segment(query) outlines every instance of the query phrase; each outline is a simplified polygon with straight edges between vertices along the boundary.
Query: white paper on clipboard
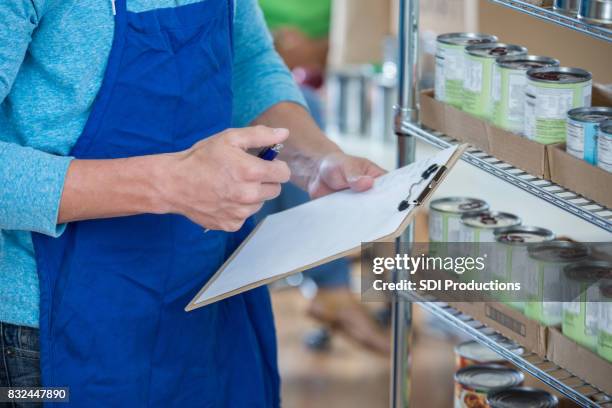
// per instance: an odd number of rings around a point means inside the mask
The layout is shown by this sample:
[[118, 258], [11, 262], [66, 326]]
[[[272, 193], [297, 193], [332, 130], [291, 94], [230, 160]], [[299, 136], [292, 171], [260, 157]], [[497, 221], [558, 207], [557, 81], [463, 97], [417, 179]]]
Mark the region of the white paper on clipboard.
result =
[[416, 206], [404, 211], [398, 211], [398, 204], [407, 197], [411, 186], [415, 184], [410, 197], [411, 201], [421, 196], [425, 190], [431, 188], [429, 180], [419, 183], [422, 173], [433, 164], [450, 169], [464, 150], [466, 146], [454, 146], [441, 151], [431, 157], [393, 171], [377, 179], [373, 188], [367, 192], [355, 193], [347, 190], [338, 192], [272, 215], [263, 220], [244, 242], [205, 285], [185, 309], [189, 311], [310, 268], [359, 251], [361, 243], [391, 239], [400, 235], [410, 222]]

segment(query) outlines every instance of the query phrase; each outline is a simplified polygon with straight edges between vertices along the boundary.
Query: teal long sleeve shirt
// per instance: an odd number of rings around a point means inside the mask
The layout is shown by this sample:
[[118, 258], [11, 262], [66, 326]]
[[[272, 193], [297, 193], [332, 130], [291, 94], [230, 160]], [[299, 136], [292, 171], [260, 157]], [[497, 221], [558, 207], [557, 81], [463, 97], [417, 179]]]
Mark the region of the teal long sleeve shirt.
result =
[[[62, 227], [56, 223], [64, 180], [71, 159], [68, 155], [81, 133], [101, 84], [112, 43], [114, 24], [111, 0], [1, 0], [0, 8], [0, 321], [36, 327], [38, 323], [38, 281], [31, 237], [31, 230], [55, 237], [62, 233]], [[256, 0], [236, 0], [234, 23], [234, 75], [233, 79], [234, 103], [233, 125], [237, 127], [246, 125], [274, 104], [285, 101], [303, 104], [302, 97], [291, 76], [274, 49]], [[165, 7], [175, 7], [203, 0], [128, 0], [128, 10], [138, 12]]]

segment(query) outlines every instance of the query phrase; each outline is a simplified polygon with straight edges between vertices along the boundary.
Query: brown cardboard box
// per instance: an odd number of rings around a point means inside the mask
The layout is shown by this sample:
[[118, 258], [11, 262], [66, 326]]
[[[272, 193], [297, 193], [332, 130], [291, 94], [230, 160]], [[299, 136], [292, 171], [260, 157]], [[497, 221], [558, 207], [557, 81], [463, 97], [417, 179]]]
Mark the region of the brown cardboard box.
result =
[[528, 48], [530, 54], [550, 56], [559, 59], [563, 66], [577, 67], [585, 69], [593, 73], [594, 82], [608, 84], [612, 83], [612, 54], [609, 43], [570, 29], [550, 23], [486, 0], [478, 0], [478, 31], [497, 35], [502, 42], [519, 44]]
[[537, 321], [531, 320], [518, 311], [500, 303], [492, 302], [475, 302], [471, 303], [463, 302], [451, 302], [449, 305], [469, 315], [518, 343], [528, 350], [533, 352], [542, 357], [546, 357], [547, 347], [547, 336], [548, 328], [540, 325]]
[[547, 358], [582, 379], [608, 393], [612, 393], [612, 364], [608, 362], [589, 350], [579, 345], [565, 336], [557, 328], [551, 328], [548, 333]]
[[434, 99], [432, 90], [426, 90], [421, 93], [420, 104], [421, 108], [420, 115], [421, 122], [426, 126], [444, 133], [458, 140], [469, 143], [474, 146], [535, 176], [548, 179], [550, 175], [548, 163], [546, 146], [532, 141], [520, 136], [496, 127], [487, 122], [477, 118], [449, 105], [439, 102]]
[[573, 157], [565, 151], [565, 144], [548, 145], [548, 154], [551, 177], [552, 181], [573, 191], [593, 200], [602, 205], [612, 208], [612, 173], [609, 173], [580, 159]]
[[330, 43], [328, 57], [328, 64], [334, 68], [355, 64], [374, 63], [382, 61], [382, 47], [384, 38], [390, 33], [391, 0], [333, 0], [332, 5]]

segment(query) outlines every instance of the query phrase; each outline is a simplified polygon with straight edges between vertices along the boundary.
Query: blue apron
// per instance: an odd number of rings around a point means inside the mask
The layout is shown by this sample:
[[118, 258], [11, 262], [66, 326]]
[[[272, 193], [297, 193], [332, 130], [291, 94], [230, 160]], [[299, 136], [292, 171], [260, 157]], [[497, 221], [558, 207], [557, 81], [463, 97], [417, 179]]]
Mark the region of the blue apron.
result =
[[[143, 215], [69, 223], [62, 237], [55, 239], [33, 233], [40, 285], [41, 369], [44, 386], [69, 386], [71, 407], [272, 407], [279, 406], [279, 380], [276, 361], [276, 342], [269, 293], [262, 287], [186, 314], [184, 307], [251, 230], [251, 221], [238, 233], [207, 232], [181, 215]], [[231, 126], [232, 106], [232, 33], [233, 3], [229, 0], [208, 0], [184, 6], [134, 13], [126, 11], [126, 0], [117, 0], [114, 38], [105, 77], [87, 124], [70, 154], [80, 159], [108, 159], [180, 151]]]

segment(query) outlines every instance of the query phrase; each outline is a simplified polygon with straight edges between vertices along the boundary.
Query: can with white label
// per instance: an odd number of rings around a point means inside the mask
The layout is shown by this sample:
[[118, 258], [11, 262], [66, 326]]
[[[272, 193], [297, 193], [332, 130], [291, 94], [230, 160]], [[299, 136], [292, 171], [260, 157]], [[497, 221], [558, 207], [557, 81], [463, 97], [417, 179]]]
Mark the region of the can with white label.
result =
[[591, 106], [592, 82], [592, 74], [580, 68], [557, 67], [534, 68], [527, 72], [527, 83], [525, 93], [525, 137], [540, 143], [547, 144], [562, 142], [566, 141], [566, 130], [567, 112], [574, 108]]
[[481, 118], [490, 119], [492, 115], [491, 90], [492, 89], [493, 67], [497, 58], [504, 56], [522, 56], [527, 54], [527, 49], [521, 46], [501, 43], [490, 43], [486, 44], [473, 45], [466, 47], [465, 51], [463, 95], [462, 109], [466, 112]]
[[503, 129], [519, 134], [523, 133], [524, 127], [524, 107], [525, 89], [527, 80], [526, 73], [529, 69], [553, 66], [559, 66], [559, 61], [553, 58], [542, 56], [529, 55], [525, 56], [506, 56], [498, 58], [493, 67], [493, 81], [491, 94], [493, 105], [493, 113], [492, 120], [495, 125]]
[[572, 109], [568, 112], [567, 125], [566, 151], [573, 156], [584, 160], [593, 165], [597, 165], [597, 139], [600, 125], [607, 119], [612, 119], [612, 107], [584, 107]]
[[447, 197], [434, 200], [430, 203], [429, 226], [429, 238], [431, 242], [460, 242], [461, 218], [464, 213], [487, 210], [489, 207], [485, 201], [475, 198], [465, 197]]
[[606, 360], [612, 362], [612, 282], [608, 281], [602, 281], [599, 286], [600, 295], [598, 327], [597, 344], [597, 353]]
[[612, 263], [603, 261], [587, 261], [569, 265], [564, 268], [564, 286], [567, 293], [564, 298], [568, 300], [563, 303], [562, 333], [579, 344], [592, 350], [596, 350], [597, 342], [597, 328], [599, 316], [599, 302], [600, 298], [599, 281], [612, 279]]
[[529, 300], [525, 304], [525, 315], [547, 326], [559, 325], [562, 321], [563, 302], [561, 301], [563, 294], [563, 287], [562, 283], [563, 269], [570, 264], [586, 260], [591, 251], [584, 244], [566, 241], [553, 241], [528, 247], [529, 257], [536, 262], [530, 263], [530, 268], [527, 272], [525, 292]]
[[488, 407], [486, 395], [490, 392], [518, 386], [522, 384], [524, 380], [524, 375], [519, 371], [513, 368], [501, 365], [489, 364], [485, 365], [475, 365], [460, 369], [455, 374], [455, 397], [454, 408]]
[[436, 40], [435, 73], [435, 99], [452, 105], [457, 107], [461, 107], [463, 87], [464, 69], [464, 52], [466, 47], [471, 45], [497, 42], [497, 36], [480, 33], [446, 33], [438, 36]]
[[[503, 282], [521, 283], [521, 291], [513, 297], [519, 299], [505, 299], [508, 305], [522, 312], [525, 304], [524, 300], [525, 286], [527, 283], [527, 272], [531, 259], [528, 255], [528, 247], [535, 244], [554, 240], [554, 233], [548, 229], [530, 226], [517, 226], [499, 229], [494, 231], [496, 245], [491, 258], [489, 262], [491, 266], [492, 273], [492, 277]], [[513, 298], [512, 294], [508, 297]]]
[[597, 160], [597, 166], [609, 172], [612, 172], [612, 120], [606, 120], [600, 124], [598, 135]]

